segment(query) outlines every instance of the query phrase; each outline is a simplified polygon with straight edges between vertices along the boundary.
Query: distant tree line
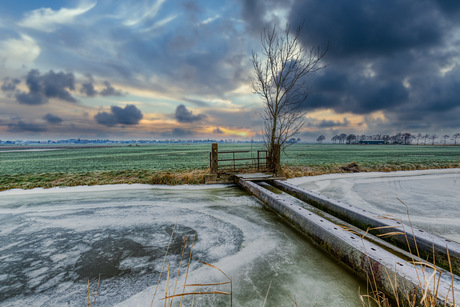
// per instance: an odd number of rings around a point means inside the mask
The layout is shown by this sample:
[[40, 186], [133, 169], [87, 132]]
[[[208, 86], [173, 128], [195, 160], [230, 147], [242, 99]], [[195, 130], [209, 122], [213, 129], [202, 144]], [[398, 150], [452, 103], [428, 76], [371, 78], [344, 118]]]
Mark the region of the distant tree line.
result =
[[[380, 134], [370, 135], [361, 135], [349, 134], [341, 133], [343, 134], [336, 135], [331, 138], [332, 143], [347, 144], [356, 144], [370, 142], [378, 142], [386, 144], [400, 144], [404, 145], [415, 144], [415, 145], [428, 144], [434, 145], [436, 139], [440, 138], [440, 143], [446, 145], [449, 138], [454, 141], [454, 145], [457, 145], [457, 141], [460, 137], [460, 133], [457, 133], [451, 136], [447, 135], [440, 137], [435, 134], [425, 134], [419, 133], [416, 135], [409, 133], [398, 133], [395, 135], [384, 135]], [[318, 143], [322, 143], [326, 139], [324, 135], [320, 135], [316, 140]]]

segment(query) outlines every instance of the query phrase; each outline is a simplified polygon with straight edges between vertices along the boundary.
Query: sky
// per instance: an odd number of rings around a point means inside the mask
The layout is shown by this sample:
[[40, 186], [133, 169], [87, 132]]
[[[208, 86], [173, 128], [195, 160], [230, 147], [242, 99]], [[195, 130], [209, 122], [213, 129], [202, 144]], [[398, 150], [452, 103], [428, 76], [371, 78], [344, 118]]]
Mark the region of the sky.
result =
[[252, 93], [253, 68], [250, 59], [252, 50], [258, 52], [261, 48], [260, 35], [264, 28], [294, 26], [304, 23], [300, 41], [306, 48], [330, 46], [324, 61], [326, 68], [310, 76], [308, 80], [310, 95], [302, 106], [306, 113], [304, 127], [298, 137], [305, 141], [313, 141], [322, 133], [328, 138], [341, 133], [368, 134], [394, 134], [400, 132], [452, 135], [460, 131], [460, 0], [271, 0], [135, 0], [118, 1], [112, 0], [37, 0], [0, 1], [0, 140], [81, 138], [140, 139], [259, 139], [263, 121], [261, 117], [262, 104], [258, 96]]

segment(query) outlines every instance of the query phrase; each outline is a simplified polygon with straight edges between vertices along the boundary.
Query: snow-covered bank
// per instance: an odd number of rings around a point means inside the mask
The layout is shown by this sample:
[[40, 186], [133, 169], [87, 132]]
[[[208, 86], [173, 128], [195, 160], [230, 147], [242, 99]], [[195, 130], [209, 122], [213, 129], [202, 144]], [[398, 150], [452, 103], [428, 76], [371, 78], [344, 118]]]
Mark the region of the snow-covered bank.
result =
[[288, 179], [288, 183], [289, 182], [296, 185], [300, 185], [305, 184], [309, 182], [318, 182], [328, 180], [344, 179], [345, 178], [349, 179], [370, 178], [392, 178], [397, 177], [410, 179], [411, 177], [418, 176], [424, 176], [428, 175], [432, 176], [439, 175], [443, 176], [448, 175], [460, 175], [460, 168], [447, 168], [445, 169], [440, 169], [418, 170], [406, 171], [384, 172], [373, 172], [351, 173], [329, 174], [320, 175], [316, 176], [310, 176]]
[[193, 190], [216, 189], [226, 188], [232, 186], [232, 184], [197, 185], [175, 185], [177, 186], [166, 185], [133, 184], [112, 184], [108, 185], [75, 186], [71, 187], [56, 187], [45, 189], [46, 188], [23, 189], [15, 189], [0, 191], [0, 195], [20, 195], [43, 194], [71, 193], [75, 193], [82, 192], [80, 193], [95, 192], [106, 192], [124, 190], [149, 190], [153, 189], [164, 190]]

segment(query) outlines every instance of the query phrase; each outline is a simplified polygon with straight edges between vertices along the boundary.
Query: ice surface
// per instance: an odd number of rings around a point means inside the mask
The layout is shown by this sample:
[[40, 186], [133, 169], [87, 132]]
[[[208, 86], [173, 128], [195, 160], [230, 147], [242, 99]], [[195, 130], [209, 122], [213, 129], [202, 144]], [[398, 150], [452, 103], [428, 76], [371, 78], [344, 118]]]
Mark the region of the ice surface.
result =
[[44, 148], [42, 149], [16, 149], [4, 150], [0, 150], [0, 153], [4, 153], [19, 152], [37, 152], [50, 151], [61, 150], [56, 148], [55, 149], [51, 148]]
[[[96, 287], [98, 274], [101, 273], [102, 282], [97, 300], [97, 306], [149, 306], [173, 229], [175, 229], [167, 260], [171, 266], [172, 276], [176, 276], [179, 266], [184, 237], [188, 236], [187, 249], [191, 246], [191, 238], [196, 234], [188, 282], [221, 282], [227, 280], [221, 273], [198, 262], [202, 261], [216, 265], [233, 279], [233, 306], [261, 306], [271, 282], [268, 305], [290, 305], [290, 300], [284, 290], [288, 291], [301, 305], [306, 302], [320, 306], [356, 306], [359, 302], [357, 294], [358, 287], [365, 288], [350, 273], [323, 253], [302, 235], [249, 194], [234, 186], [158, 187], [143, 185], [120, 185], [105, 187], [84, 187], [42, 190], [0, 192], [0, 300], [2, 306], [81, 306], [87, 304], [88, 278], [93, 291]], [[229, 297], [209, 295], [195, 297], [195, 306], [227, 305]], [[166, 273], [163, 273], [158, 292], [164, 297], [166, 283]], [[182, 287], [185, 270], [183, 265], [178, 284]], [[156, 300], [154, 306], [163, 306], [165, 302]], [[216, 290], [227, 291], [228, 287], [221, 287]]]
[[408, 207], [411, 221], [417, 227], [460, 243], [460, 169], [443, 169], [439, 170], [407, 171], [403, 172], [338, 174], [298, 178], [289, 181], [292, 183], [330, 197], [379, 214], [389, 214], [408, 223], [407, 209], [404, 204]]
[[77, 192], [81, 193], [96, 192], [103, 192], [123, 190], [179, 190], [202, 190], [221, 189], [226, 187], [233, 186], [233, 184], [224, 184], [202, 185], [180, 185], [178, 186], [162, 185], [134, 184], [114, 184], [112, 185], [98, 185], [86, 186], [64, 187], [55, 187], [46, 189], [42, 188], [36, 188], [27, 190], [19, 189], [13, 189], [4, 191], [0, 191], [0, 195], [20, 195], [43, 194], [52, 194], [73, 193]]

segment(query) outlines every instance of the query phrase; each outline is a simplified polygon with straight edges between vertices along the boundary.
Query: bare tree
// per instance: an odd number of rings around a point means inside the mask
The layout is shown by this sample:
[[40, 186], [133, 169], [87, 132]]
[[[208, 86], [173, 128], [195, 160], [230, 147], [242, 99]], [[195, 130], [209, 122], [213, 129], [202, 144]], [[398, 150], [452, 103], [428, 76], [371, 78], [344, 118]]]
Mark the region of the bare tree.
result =
[[449, 137], [449, 135], [444, 135], [443, 137], [444, 145], [446, 145], [447, 140]]
[[339, 143], [345, 143], [346, 137], [347, 139], [347, 134], [343, 133], [338, 136]]
[[412, 139], [412, 135], [409, 133], [404, 133], [401, 135], [403, 144], [407, 145], [411, 144]]
[[263, 134], [269, 157], [269, 169], [274, 170], [276, 166], [276, 147], [284, 148], [286, 141], [299, 132], [303, 125], [303, 120], [306, 114], [302, 107], [302, 103], [307, 99], [309, 92], [305, 77], [325, 67], [321, 62], [327, 51], [327, 46], [324, 50], [316, 46], [308, 49], [303, 46], [300, 40], [300, 35], [303, 25], [302, 23], [292, 35], [288, 25], [285, 30], [279, 29], [276, 25], [270, 30], [265, 29], [261, 35], [262, 48], [260, 55], [253, 50], [251, 59], [256, 76], [252, 83], [253, 91], [262, 99], [264, 108], [262, 116], [264, 120]]
[[432, 145], [434, 145], [434, 142], [437, 137], [438, 139], [438, 136], [434, 134], [429, 137], [432, 141]]
[[347, 144], [350, 144], [355, 142], [357, 138], [355, 134], [349, 134], [346, 138]]
[[325, 139], [325, 136], [324, 135], [320, 135], [316, 140], [318, 143], [322, 143]]
[[460, 133], [457, 133], [453, 135], [454, 141], [454, 145], [458, 145], [456, 143], [457, 138], [460, 137]]
[[339, 137], [337, 136], [339, 135], [336, 135], [332, 137], [331, 140], [332, 141], [335, 143], [337, 142]]
[[426, 145], [426, 140], [431, 136], [428, 134], [426, 134], [423, 136], [424, 140], [424, 145]]
[[417, 144], [415, 145], [419, 145], [419, 139], [423, 137], [421, 133], [418, 133], [416, 137], [417, 141]]

